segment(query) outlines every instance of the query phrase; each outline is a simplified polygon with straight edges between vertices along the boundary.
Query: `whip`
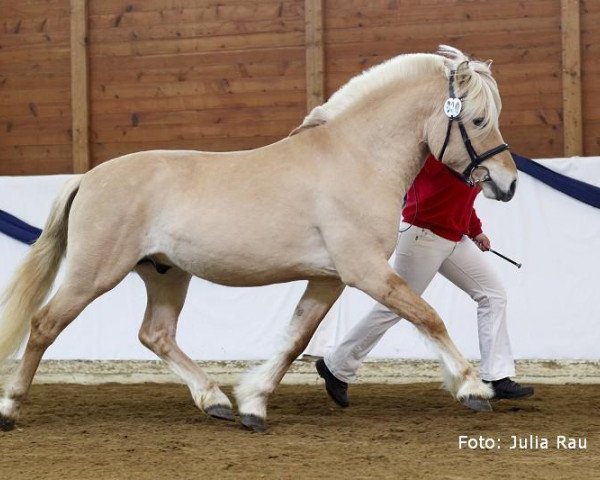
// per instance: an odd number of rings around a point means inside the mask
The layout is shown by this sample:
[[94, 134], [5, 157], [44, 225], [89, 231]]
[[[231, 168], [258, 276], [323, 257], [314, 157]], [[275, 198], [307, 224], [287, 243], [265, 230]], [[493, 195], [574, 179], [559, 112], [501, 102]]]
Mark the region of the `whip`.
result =
[[506, 261], [514, 265], [518, 268], [521, 268], [522, 264], [515, 261], [509, 258], [490, 248], [491, 249], [487, 250], [493, 253]]

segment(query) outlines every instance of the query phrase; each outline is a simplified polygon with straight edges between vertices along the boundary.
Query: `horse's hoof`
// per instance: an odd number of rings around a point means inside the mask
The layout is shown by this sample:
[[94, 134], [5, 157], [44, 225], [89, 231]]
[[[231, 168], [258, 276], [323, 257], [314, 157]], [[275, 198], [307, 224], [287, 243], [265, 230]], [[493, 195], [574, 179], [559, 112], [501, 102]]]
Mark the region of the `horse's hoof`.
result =
[[256, 415], [252, 414], [240, 414], [240, 420], [243, 427], [254, 432], [261, 433], [265, 432], [268, 428], [265, 419]]
[[0, 430], [3, 431], [10, 431], [14, 429], [15, 425], [15, 421], [6, 417], [5, 416], [0, 414]]
[[206, 408], [205, 413], [210, 416], [214, 418], [219, 419], [230, 421], [234, 421], [235, 417], [232, 408], [229, 406], [221, 404], [215, 404], [217, 405], [212, 405]]
[[489, 400], [483, 398], [471, 396], [468, 396], [461, 400], [461, 403], [470, 409], [477, 411], [493, 411], [492, 407]]

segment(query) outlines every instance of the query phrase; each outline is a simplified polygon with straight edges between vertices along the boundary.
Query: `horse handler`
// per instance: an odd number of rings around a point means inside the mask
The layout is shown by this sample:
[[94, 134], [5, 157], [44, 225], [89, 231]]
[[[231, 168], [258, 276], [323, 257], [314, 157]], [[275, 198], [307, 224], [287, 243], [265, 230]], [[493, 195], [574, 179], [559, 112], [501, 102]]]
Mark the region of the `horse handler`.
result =
[[[394, 268], [418, 294], [422, 294], [438, 271], [477, 302], [478, 333], [481, 357], [480, 372], [482, 380], [493, 387], [495, 399], [515, 399], [531, 396], [534, 391], [532, 387], [522, 386], [510, 379], [516, 372], [507, 329], [506, 314], [507, 297], [499, 278], [483, 258], [482, 252], [491, 249], [490, 239], [483, 233], [481, 223], [473, 207], [475, 199], [481, 189], [478, 185], [469, 185], [450, 169], [430, 155], [407, 193], [396, 253]], [[350, 330], [339, 345], [316, 363], [317, 372], [324, 379], [328, 395], [341, 407], [348, 407], [348, 383], [352, 382], [362, 362], [388, 329], [402, 318], [378, 303], [373, 310]], [[481, 405], [471, 405], [468, 399], [464, 403], [471, 408], [480, 409]]]

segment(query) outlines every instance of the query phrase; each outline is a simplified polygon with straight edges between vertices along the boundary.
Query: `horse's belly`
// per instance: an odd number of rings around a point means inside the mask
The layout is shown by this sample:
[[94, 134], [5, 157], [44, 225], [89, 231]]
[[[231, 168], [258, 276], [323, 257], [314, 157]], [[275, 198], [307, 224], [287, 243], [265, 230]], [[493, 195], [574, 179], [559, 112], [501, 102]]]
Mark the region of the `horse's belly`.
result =
[[240, 264], [234, 265], [227, 262], [214, 263], [206, 262], [207, 263], [193, 265], [188, 271], [196, 276], [218, 284], [230, 286], [258, 286], [321, 277], [337, 277], [337, 274], [333, 268], [313, 267], [306, 265], [278, 265], [264, 269], [248, 268]]
[[220, 258], [205, 258], [201, 255], [187, 259], [177, 259], [176, 263], [191, 274], [215, 283], [231, 286], [253, 286], [271, 284], [318, 277], [338, 277], [333, 265], [311, 261], [296, 261], [274, 262], [269, 258], [260, 255], [246, 256], [227, 254]]
[[337, 272], [329, 255], [318, 238], [271, 238], [229, 237], [212, 238], [202, 235], [200, 238], [171, 241], [169, 247], [161, 249], [174, 264], [194, 275], [219, 284], [234, 286], [245, 286], [262, 285], [318, 277], [337, 277]]

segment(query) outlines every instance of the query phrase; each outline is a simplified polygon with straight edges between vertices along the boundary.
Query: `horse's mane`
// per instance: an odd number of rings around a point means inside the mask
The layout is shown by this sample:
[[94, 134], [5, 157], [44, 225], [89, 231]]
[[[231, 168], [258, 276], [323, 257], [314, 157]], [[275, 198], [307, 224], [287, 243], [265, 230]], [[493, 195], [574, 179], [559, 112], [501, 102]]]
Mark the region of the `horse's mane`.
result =
[[487, 132], [498, 124], [498, 118], [501, 108], [501, 102], [496, 83], [491, 74], [491, 61], [483, 62], [471, 59], [458, 49], [441, 44], [436, 54], [417, 53], [399, 55], [369, 69], [354, 77], [334, 93], [327, 102], [314, 108], [305, 118], [302, 124], [291, 132], [291, 136], [306, 129], [315, 127], [328, 122], [362, 103], [370, 94], [384, 88], [396, 87], [402, 80], [434, 72], [444, 73], [448, 79], [451, 70], [455, 71], [465, 61], [471, 74], [456, 78], [456, 94], [463, 99], [463, 110], [460, 114], [464, 121], [483, 118], [482, 126], [475, 134]]

